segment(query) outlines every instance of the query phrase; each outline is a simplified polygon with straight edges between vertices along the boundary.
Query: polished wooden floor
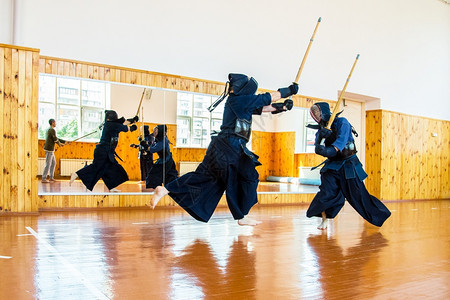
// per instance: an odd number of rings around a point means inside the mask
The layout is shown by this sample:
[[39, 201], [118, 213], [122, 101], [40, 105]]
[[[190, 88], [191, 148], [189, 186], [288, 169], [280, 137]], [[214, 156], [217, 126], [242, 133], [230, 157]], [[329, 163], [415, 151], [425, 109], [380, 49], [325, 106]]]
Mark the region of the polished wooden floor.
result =
[[219, 209], [208, 224], [195, 221], [180, 209], [126, 210], [83, 212], [46, 212], [36, 216], [0, 216], [0, 299], [224, 299], [450, 299], [450, 200], [436, 201], [396, 202], [386, 203], [393, 213], [381, 229], [364, 222], [347, 204], [325, 233], [316, 229], [319, 220], [305, 218], [306, 206], [255, 206], [250, 215], [264, 223], [256, 227], [240, 227], [232, 219], [227, 209]]

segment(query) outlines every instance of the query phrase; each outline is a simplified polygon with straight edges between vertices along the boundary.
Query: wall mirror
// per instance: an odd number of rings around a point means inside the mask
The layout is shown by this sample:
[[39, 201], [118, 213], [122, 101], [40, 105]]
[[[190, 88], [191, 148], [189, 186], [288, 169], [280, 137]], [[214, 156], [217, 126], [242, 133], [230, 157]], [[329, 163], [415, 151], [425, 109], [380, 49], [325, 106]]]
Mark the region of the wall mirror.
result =
[[[171, 143], [170, 147], [178, 172], [182, 174], [195, 169], [203, 157], [210, 140], [211, 132], [220, 130], [224, 104], [222, 102], [211, 114], [206, 108], [217, 99], [217, 95], [210, 95], [144, 86], [44, 74], [39, 75], [39, 175], [42, 175], [45, 164], [44, 142], [49, 125], [48, 120], [52, 118], [56, 120], [57, 137], [67, 141], [76, 141], [67, 145], [55, 148], [55, 156], [57, 163], [55, 170], [56, 183], [46, 184], [39, 183], [39, 194], [66, 194], [89, 193], [78, 179], [73, 186], [69, 186], [68, 179], [71, 173], [92, 162], [95, 147], [99, 140], [101, 132], [100, 125], [104, 122], [104, 109], [114, 109], [121, 117], [130, 118], [136, 115], [141, 98], [143, 99], [138, 113], [139, 119], [137, 132], [121, 133], [116, 151], [122, 161], [118, 161], [127, 172], [131, 182], [119, 191], [127, 194], [149, 192], [142, 181], [140, 169], [139, 150], [129, 145], [138, 144], [143, 125], [148, 125], [151, 133], [156, 125], [165, 123], [168, 127], [167, 137]], [[307, 109], [295, 107], [287, 114], [254, 116], [252, 130], [274, 132], [295, 131], [295, 153], [313, 152], [314, 132], [304, 127], [309, 122], [313, 122]], [[109, 195], [109, 191], [103, 184], [99, 184], [92, 192]], [[252, 149], [252, 140], [247, 145]], [[154, 153], [154, 161], [159, 157]]]

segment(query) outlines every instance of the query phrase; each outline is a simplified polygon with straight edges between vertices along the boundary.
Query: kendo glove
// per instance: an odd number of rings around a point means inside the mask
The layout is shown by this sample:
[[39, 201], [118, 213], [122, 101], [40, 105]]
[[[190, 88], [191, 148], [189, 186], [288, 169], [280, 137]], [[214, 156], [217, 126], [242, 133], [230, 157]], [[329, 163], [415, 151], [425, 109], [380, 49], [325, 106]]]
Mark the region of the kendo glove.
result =
[[137, 126], [134, 124], [129, 127], [131, 133], [132, 132], [137, 130]]
[[298, 93], [299, 87], [297, 83], [293, 82], [294, 83], [289, 86], [284, 88], [279, 88], [278, 91], [280, 92], [281, 96], [281, 98], [286, 98], [292, 95], [294, 95]]
[[333, 157], [337, 155], [337, 151], [335, 147], [334, 146], [330, 146], [326, 147], [322, 145], [316, 145], [315, 149], [315, 153], [329, 158]]
[[133, 124], [139, 121], [139, 117], [137, 115], [132, 118], [127, 119], [127, 121], [131, 124]]
[[293, 107], [293, 101], [291, 99], [287, 99], [284, 101], [284, 105], [285, 105], [287, 110], [291, 110]]
[[119, 118], [118, 119], [114, 121], [112, 121], [116, 123], [123, 124], [125, 122], [125, 118], [123, 117]]
[[281, 103], [281, 102], [279, 103], [273, 103], [270, 105], [276, 109], [276, 110], [271, 112], [272, 114], [276, 114], [286, 111], [285, 103]]
[[319, 130], [319, 135], [321, 139], [324, 138], [326, 139], [327, 138], [331, 136], [332, 132], [333, 131], [324, 127], [321, 127]]

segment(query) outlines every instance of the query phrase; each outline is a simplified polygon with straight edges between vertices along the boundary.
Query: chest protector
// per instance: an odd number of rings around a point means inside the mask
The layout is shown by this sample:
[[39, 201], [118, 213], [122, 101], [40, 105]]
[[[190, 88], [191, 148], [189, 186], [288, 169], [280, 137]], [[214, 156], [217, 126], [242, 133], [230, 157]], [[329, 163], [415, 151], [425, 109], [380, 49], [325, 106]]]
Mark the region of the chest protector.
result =
[[248, 142], [250, 137], [251, 131], [251, 121], [245, 119], [241, 119], [237, 118], [236, 121], [234, 133], [238, 136], [245, 139], [246, 141], [247, 142]]

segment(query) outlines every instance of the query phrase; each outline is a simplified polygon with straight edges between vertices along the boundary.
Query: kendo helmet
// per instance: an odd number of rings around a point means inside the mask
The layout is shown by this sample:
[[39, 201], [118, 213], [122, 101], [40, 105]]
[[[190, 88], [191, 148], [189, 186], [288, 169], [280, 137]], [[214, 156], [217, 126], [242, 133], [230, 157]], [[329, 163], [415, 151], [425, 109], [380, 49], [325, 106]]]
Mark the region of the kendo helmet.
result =
[[321, 125], [326, 126], [331, 116], [331, 111], [328, 103], [324, 102], [318, 102], [311, 106], [310, 110], [310, 114], [313, 119], [318, 123]]
[[258, 84], [256, 80], [252, 77], [248, 77], [247, 75], [242, 74], [230, 73], [228, 76], [231, 88], [233, 89], [233, 94], [237, 96], [242, 95], [254, 95], [258, 88]]
[[144, 136], [148, 136], [150, 135], [149, 126], [150, 125], [144, 125], [143, 128]]
[[105, 122], [113, 122], [118, 120], [118, 116], [117, 112], [116, 112], [113, 110], [105, 110]]
[[156, 126], [157, 130], [158, 128], [158, 132], [155, 138], [159, 141], [161, 141], [163, 140], [167, 133], [167, 126], [165, 124], [161, 124]]

